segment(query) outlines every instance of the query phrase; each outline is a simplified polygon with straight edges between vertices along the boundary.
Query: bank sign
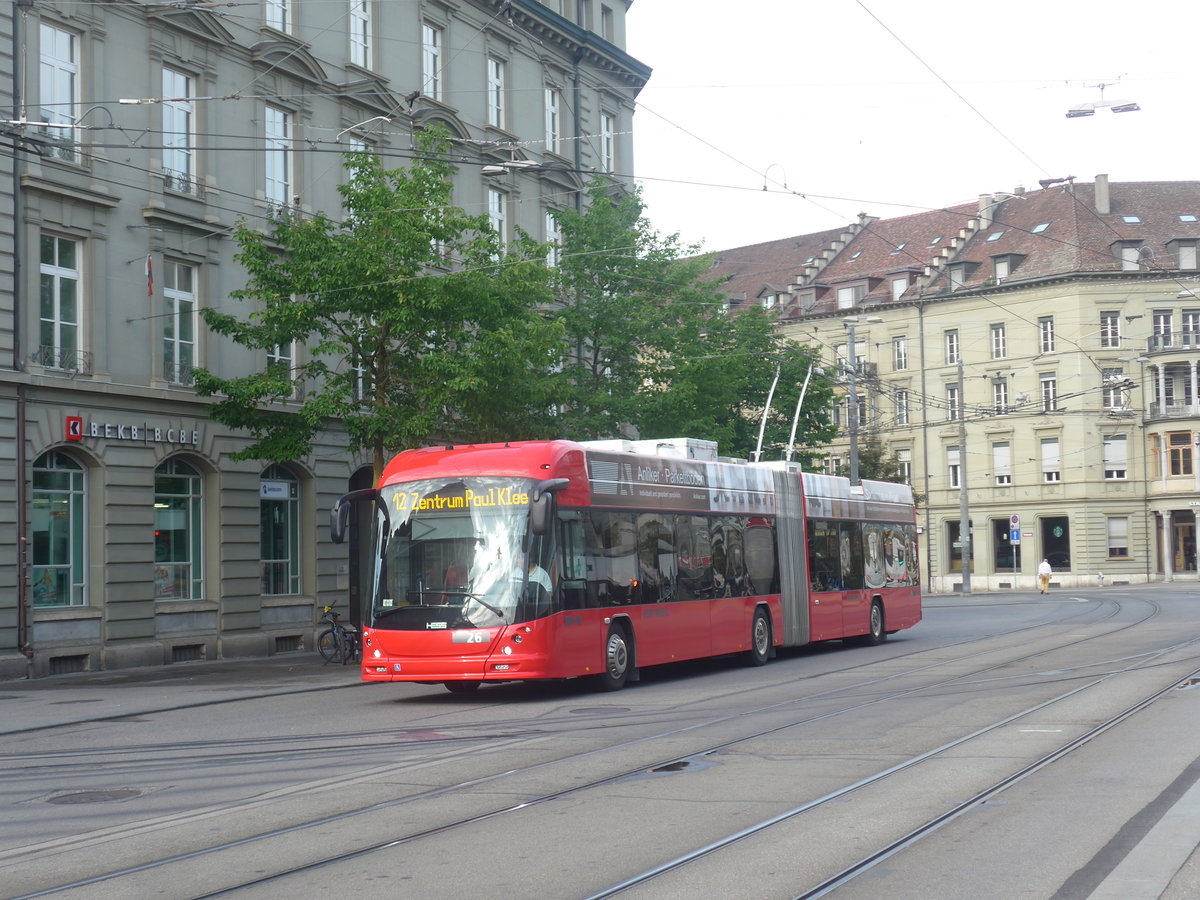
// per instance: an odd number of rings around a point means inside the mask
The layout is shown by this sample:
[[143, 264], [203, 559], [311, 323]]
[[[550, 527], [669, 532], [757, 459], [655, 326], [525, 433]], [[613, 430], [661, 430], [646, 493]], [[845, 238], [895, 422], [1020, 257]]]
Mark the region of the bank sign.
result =
[[82, 441], [86, 438], [111, 440], [132, 441], [147, 443], [164, 443], [175, 445], [197, 446], [199, 442], [199, 430], [179, 427], [170, 427], [152, 426], [145, 423], [137, 424], [122, 422], [105, 422], [94, 420], [87, 422], [80, 416], [65, 416], [64, 439], [71, 441]]

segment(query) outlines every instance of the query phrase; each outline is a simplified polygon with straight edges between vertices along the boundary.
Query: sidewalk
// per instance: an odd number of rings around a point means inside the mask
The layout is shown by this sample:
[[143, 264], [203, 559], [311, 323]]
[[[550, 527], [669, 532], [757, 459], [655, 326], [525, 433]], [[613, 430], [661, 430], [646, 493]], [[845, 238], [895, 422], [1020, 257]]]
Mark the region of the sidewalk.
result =
[[318, 689], [337, 689], [362, 685], [359, 666], [328, 664], [317, 654], [309, 652], [258, 658], [209, 661], [44, 677], [39, 679], [0, 682], [0, 736], [27, 730], [134, 715], [163, 710], [207, 705], [234, 699], [285, 694]]

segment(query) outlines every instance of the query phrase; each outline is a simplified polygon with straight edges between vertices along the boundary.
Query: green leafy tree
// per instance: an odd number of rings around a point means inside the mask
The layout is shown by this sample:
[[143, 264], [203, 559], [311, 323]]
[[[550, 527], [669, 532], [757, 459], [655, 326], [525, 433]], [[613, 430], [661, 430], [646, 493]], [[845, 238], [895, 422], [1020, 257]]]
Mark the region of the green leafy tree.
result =
[[[900, 470], [901, 463], [896, 453], [890, 446], [885, 444], [877, 433], [868, 432], [859, 442], [858, 459], [859, 477], [863, 479], [897, 483], [904, 483]], [[913, 492], [919, 505], [923, 501], [923, 495]]]
[[254, 440], [236, 457], [280, 461], [305, 456], [316, 434], [336, 418], [348, 434], [351, 452], [370, 450], [377, 477], [391, 451], [430, 441], [533, 437], [547, 430], [562, 382], [554, 376], [563, 336], [561, 325], [543, 312], [551, 298], [543, 249], [524, 239], [503, 249], [485, 217], [472, 217], [451, 205], [450, 169], [440, 158], [446, 146], [443, 134], [427, 133], [420, 137], [425, 155], [408, 168], [387, 171], [372, 154], [347, 155], [348, 183], [340, 187], [344, 209], [340, 224], [323, 215], [283, 217], [267, 235], [244, 224], [237, 229], [238, 259], [248, 273], [247, 283], [232, 296], [256, 306], [246, 319], [210, 308], [202, 313], [210, 329], [269, 357], [278, 347], [302, 346], [306, 353], [292, 364], [274, 363], [246, 376], [227, 378], [199, 369], [196, 386], [205, 395], [220, 395], [210, 412], [217, 422], [248, 431]]
[[[779, 366], [779, 386], [770, 411], [763, 446], [779, 452], [786, 443], [796, 399], [810, 360], [809, 352], [777, 338], [771, 317], [758, 308], [726, 316], [718, 286], [704, 280], [709, 261], [673, 236], [662, 238], [645, 219], [639, 192], [613, 194], [601, 178], [589, 185], [586, 211], [562, 213], [559, 220], [562, 250], [557, 274], [569, 344], [567, 372], [572, 397], [561, 418], [566, 434], [583, 438], [618, 437], [623, 426], [633, 426], [642, 438], [690, 436], [716, 441], [724, 454], [749, 455], [756, 446], [761, 414]], [[831, 389], [819, 376], [809, 387], [797, 433], [797, 445], [823, 444], [833, 435], [826, 415]]]

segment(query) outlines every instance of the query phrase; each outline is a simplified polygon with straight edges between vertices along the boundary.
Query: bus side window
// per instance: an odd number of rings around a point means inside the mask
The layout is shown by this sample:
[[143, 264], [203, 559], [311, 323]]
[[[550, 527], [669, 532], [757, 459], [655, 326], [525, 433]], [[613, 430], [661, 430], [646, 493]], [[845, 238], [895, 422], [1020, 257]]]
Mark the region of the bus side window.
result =
[[855, 522], [842, 522], [841, 527], [840, 554], [841, 560], [841, 569], [843, 582], [842, 586], [844, 590], [854, 590], [863, 588], [863, 527], [861, 523]]
[[580, 609], [586, 607], [587, 595], [586, 587], [587, 573], [587, 558], [581, 514], [575, 510], [560, 514], [561, 530], [561, 561], [562, 577], [560, 583], [562, 595], [562, 605], [564, 609]]

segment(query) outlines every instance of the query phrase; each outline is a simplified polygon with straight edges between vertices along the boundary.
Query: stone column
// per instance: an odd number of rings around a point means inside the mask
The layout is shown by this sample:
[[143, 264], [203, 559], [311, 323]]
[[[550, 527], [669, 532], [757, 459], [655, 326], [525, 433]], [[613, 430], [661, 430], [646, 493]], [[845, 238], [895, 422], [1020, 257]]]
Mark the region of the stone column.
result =
[[1173, 565], [1174, 561], [1172, 515], [1169, 509], [1161, 514], [1162, 526], [1163, 582], [1173, 582]]

